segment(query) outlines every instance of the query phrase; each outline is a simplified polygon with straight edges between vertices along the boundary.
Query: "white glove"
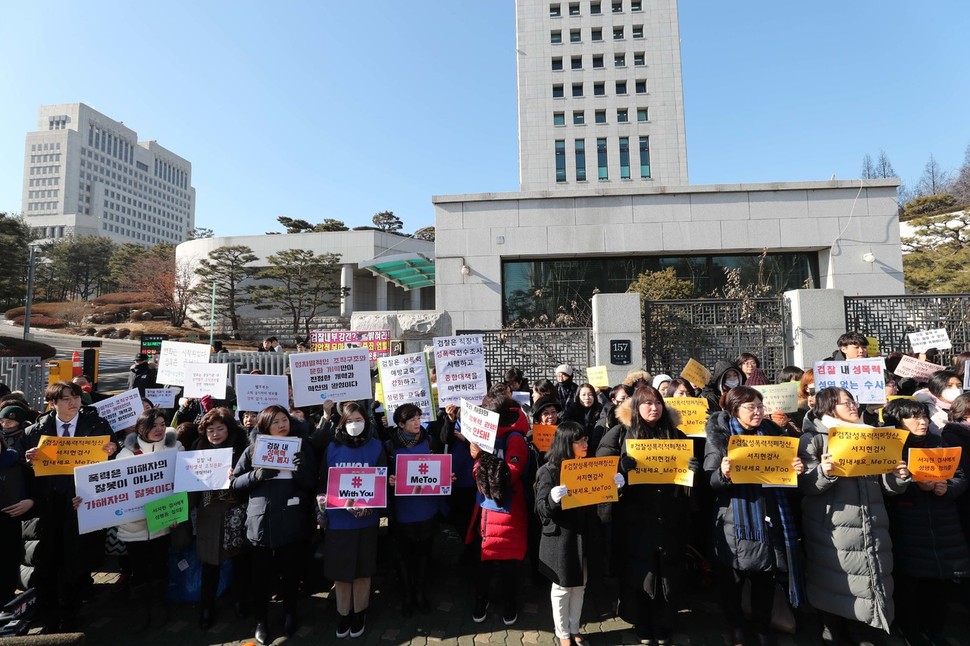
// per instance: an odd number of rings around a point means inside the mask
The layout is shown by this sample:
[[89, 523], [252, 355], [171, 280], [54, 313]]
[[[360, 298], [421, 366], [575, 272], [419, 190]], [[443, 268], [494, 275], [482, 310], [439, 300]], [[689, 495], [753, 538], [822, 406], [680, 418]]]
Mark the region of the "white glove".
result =
[[625, 483], [625, 479], [622, 473], [617, 472], [614, 476], [614, 482], [618, 488], [624, 487]]
[[567, 487], [563, 485], [558, 486], [554, 487], [550, 490], [550, 497], [554, 503], [559, 503], [568, 493]]

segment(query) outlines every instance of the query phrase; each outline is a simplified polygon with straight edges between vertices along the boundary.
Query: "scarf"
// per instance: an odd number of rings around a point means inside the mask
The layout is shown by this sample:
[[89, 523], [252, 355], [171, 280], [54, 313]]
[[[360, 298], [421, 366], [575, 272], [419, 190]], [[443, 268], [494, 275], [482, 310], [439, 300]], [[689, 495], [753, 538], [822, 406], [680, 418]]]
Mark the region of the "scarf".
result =
[[[788, 563], [788, 590], [789, 600], [793, 607], [798, 607], [802, 597], [802, 566], [795, 521], [791, 511], [786, 492], [783, 488], [770, 488], [766, 490], [757, 484], [732, 485], [732, 506], [734, 517], [736, 538], [763, 543], [768, 542], [764, 520], [766, 516], [764, 500], [765, 495], [773, 495], [775, 500], [780, 518]], [[744, 430], [736, 418], [730, 418], [730, 435], [744, 435]], [[762, 436], [767, 435], [760, 425], [755, 433]]]
[[400, 427], [396, 427], [396, 441], [405, 448], [412, 448], [418, 444], [423, 438], [424, 434], [421, 430], [416, 434], [411, 434]]

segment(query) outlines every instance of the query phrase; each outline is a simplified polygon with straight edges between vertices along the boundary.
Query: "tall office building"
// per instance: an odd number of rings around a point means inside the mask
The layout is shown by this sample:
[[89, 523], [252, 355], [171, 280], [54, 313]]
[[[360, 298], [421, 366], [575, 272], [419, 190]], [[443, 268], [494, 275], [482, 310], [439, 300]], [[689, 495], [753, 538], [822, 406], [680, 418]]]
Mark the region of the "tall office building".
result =
[[646, 186], [683, 186], [688, 184], [683, 93], [681, 71], [677, 0], [516, 0], [520, 189], [525, 191], [596, 186], [626, 186], [639, 183]]
[[39, 113], [37, 130], [26, 134], [22, 210], [28, 224], [42, 240], [68, 236], [100, 235], [120, 243], [131, 242], [146, 245], [183, 242], [195, 224], [195, 190], [191, 184], [191, 163], [152, 141], [139, 142], [135, 131], [81, 103], [41, 106]]

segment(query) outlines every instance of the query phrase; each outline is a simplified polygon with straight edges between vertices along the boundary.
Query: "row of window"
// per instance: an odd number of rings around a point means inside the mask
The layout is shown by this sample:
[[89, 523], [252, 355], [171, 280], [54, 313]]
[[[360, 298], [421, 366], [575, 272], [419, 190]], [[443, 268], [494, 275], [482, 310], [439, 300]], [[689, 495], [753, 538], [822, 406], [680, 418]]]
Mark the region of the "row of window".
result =
[[32, 144], [31, 147], [31, 152], [40, 152], [48, 150], [60, 150], [62, 145], [58, 142], [52, 142], [54, 143]]
[[[565, 5], [569, 16], [578, 16], [582, 15], [581, 2], [569, 2]], [[603, 2], [600, 0], [592, 0], [589, 4], [589, 11], [590, 15], [602, 15], [603, 9]], [[549, 4], [549, 16], [555, 18], [562, 17], [563, 13], [563, 3], [556, 3]], [[611, 12], [615, 14], [623, 13], [624, 9], [624, 0], [611, 0], [610, 4]], [[642, 0], [630, 0], [630, 11], [635, 12], [643, 11]]]
[[58, 202], [54, 201], [52, 202], [36, 202], [28, 203], [28, 211], [37, 211], [56, 210]]
[[[582, 29], [578, 28], [568, 30], [569, 43], [579, 43], [583, 42], [582, 35]], [[612, 28], [612, 36], [613, 40], [624, 40], [626, 36], [626, 30], [625, 26], [616, 26]], [[603, 29], [598, 27], [590, 28], [590, 40], [593, 42], [603, 41]], [[551, 44], [563, 44], [563, 30], [552, 30], [550, 33], [550, 40]], [[633, 39], [641, 39], [644, 37], [643, 24], [631, 26], [630, 34]]]
[[29, 187], [46, 186], [54, 186], [59, 185], [59, 177], [54, 177], [52, 178], [47, 178], [29, 179]]
[[28, 199], [47, 198], [57, 198], [58, 196], [59, 190], [55, 189], [45, 190], [28, 191]]
[[[574, 110], [572, 113], [572, 125], [586, 125], [586, 110]], [[630, 121], [629, 108], [616, 108], [616, 123], [626, 123]], [[594, 110], [594, 124], [607, 124], [607, 110]], [[553, 112], [553, 126], [566, 126], [566, 112]], [[637, 122], [648, 122], [649, 119], [648, 108], [636, 108], [636, 118]]]
[[165, 241], [153, 236], [102, 221], [102, 230], [132, 238], [151, 244], [155, 244]]
[[[153, 196], [159, 199], [154, 201], [170, 202], [174, 208], [180, 208], [183, 213], [188, 214], [190, 206], [187, 193], [166, 186], [162, 181], [143, 174], [96, 153], [92, 154], [91, 150], [82, 149], [82, 154], [93, 159], [94, 163], [82, 159], [81, 164], [82, 168], [86, 166], [101, 174], [107, 179], [113, 179], [133, 187], [135, 194], [148, 200]], [[137, 180], [126, 178], [126, 174], [137, 178]], [[156, 186], [164, 190], [150, 188]], [[104, 165], [98, 165], [99, 159]], [[116, 168], [117, 172], [109, 169]]]
[[49, 130], [61, 130], [66, 128], [69, 118], [67, 115], [49, 116]]
[[[571, 97], [578, 98], [585, 96], [585, 84], [581, 82], [571, 84]], [[616, 96], [624, 96], [628, 94], [628, 82], [624, 80], [615, 81], [614, 87]], [[593, 92], [593, 96], [606, 96], [605, 82], [595, 82], [592, 84]], [[645, 79], [639, 79], [634, 82], [635, 94], [647, 94], [647, 83]], [[552, 98], [565, 98], [564, 84], [553, 84], [552, 89]]]
[[51, 154], [46, 154], [30, 155], [30, 162], [33, 163], [56, 162], [60, 162], [61, 153], [49, 153]]
[[50, 166], [36, 166], [30, 167], [29, 171], [29, 175], [36, 175], [57, 174], [59, 170], [59, 165], [52, 165]]
[[[88, 145], [128, 164], [134, 164], [134, 145], [121, 137], [94, 125], [89, 123]], [[155, 158], [154, 175], [161, 178], [167, 182], [183, 189], [188, 188], [188, 172], [169, 162]]]
[[[601, 181], [609, 181], [609, 151], [607, 138], [596, 138], [595, 147], [597, 179]], [[575, 179], [581, 182], [587, 181], [586, 139], [574, 139]], [[620, 179], [625, 180], [631, 179], [630, 137], [618, 137], [618, 143]], [[567, 182], [566, 157], [566, 140], [555, 140], [555, 154], [556, 182]], [[645, 179], [650, 178], [650, 167], [649, 136], [640, 136], [639, 141], [639, 152], [640, 178]]]
[[[613, 65], [617, 68], [623, 68], [627, 66], [628, 56], [624, 53], [613, 53]], [[582, 70], [584, 66], [583, 55], [570, 56], [570, 70]], [[605, 69], [605, 58], [603, 54], [596, 54], [591, 57], [592, 69]], [[564, 70], [564, 60], [562, 56], [551, 57], [551, 71], [560, 71]], [[632, 58], [632, 62], [635, 67], [645, 66], [645, 52], [634, 52]]]

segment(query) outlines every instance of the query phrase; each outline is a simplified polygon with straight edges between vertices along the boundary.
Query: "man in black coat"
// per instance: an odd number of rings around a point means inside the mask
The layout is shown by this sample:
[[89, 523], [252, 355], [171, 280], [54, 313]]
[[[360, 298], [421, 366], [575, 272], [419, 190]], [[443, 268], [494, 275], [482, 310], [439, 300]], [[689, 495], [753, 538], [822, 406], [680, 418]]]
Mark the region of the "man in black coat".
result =
[[154, 388], [156, 384], [154, 376], [148, 361], [148, 355], [144, 353], [139, 353], [135, 358], [133, 365], [131, 366], [128, 381], [128, 390], [135, 388], [139, 390], [140, 396], [145, 397], [145, 388]]

